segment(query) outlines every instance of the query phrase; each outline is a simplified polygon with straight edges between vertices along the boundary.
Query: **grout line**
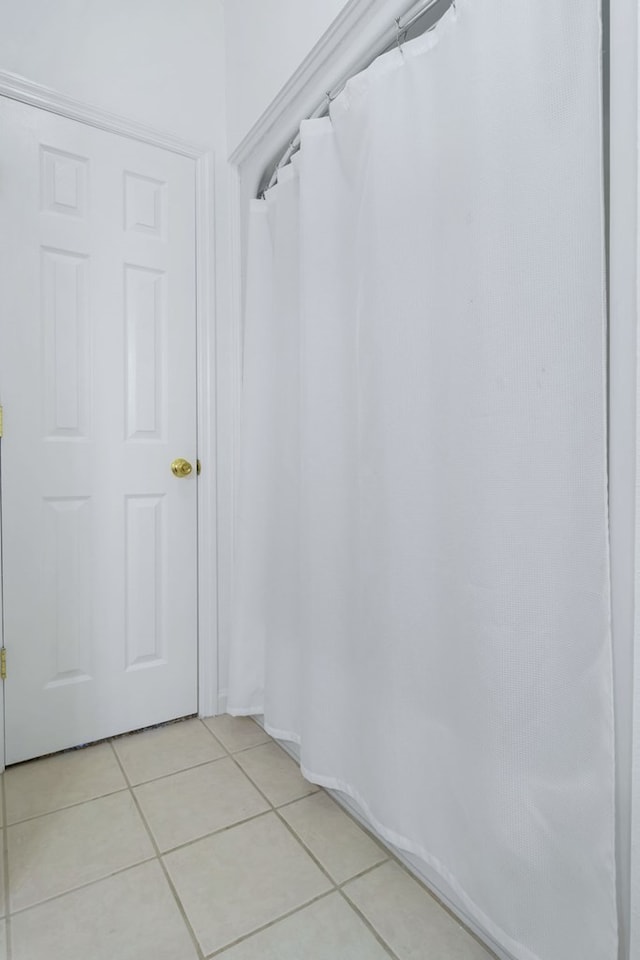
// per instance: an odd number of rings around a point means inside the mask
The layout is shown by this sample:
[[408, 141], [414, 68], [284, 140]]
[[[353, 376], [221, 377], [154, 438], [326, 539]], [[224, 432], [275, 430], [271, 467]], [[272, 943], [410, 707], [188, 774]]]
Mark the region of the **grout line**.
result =
[[389, 862], [389, 858], [377, 862], [365, 868], [358, 873], [336, 884], [339, 890], [340, 890], [350, 883], [363, 877]]
[[273, 812], [275, 809], [274, 804], [257, 783], [235, 758], [236, 755], [230, 755], [230, 759], [234, 762], [236, 766], [252, 784], [258, 792], [267, 803]]
[[312, 785], [317, 788], [311, 793], [306, 794], [278, 805], [278, 810], [284, 810], [304, 800], [310, 799], [312, 796], [316, 796], [318, 793], [322, 792], [326, 793], [323, 788], [318, 785], [314, 784]]
[[11, 960], [12, 954], [11, 922], [10, 905], [9, 863], [8, 848], [8, 830], [6, 822], [7, 818], [6, 787], [6, 781], [3, 773], [0, 778], [2, 780], [1, 791], [3, 821], [3, 852], [2, 857], [3, 861], [2, 865], [4, 885], [4, 905], [6, 921], [5, 934], [5, 938], [7, 954], [7, 960]]
[[322, 789], [314, 784], [312, 785], [315, 789], [311, 792], [280, 804], [274, 803], [251, 775], [235, 758], [238, 754], [231, 754], [230, 757], [234, 762], [238, 768], [251, 783], [258, 792], [269, 805], [272, 811], [277, 814], [278, 810], [282, 807], [288, 806], [294, 803], [314, 795]]
[[[384, 848], [388, 854], [388, 862], [393, 863], [400, 868], [402, 872], [418, 885], [422, 890], [449, 918], [484, 950], [487, 955], [486, 960], [499, 960], [497, 954], [469, 927], [463, 921], [444, 901], [439, 898], [435, 891], [431, 889], [419, 875], [412, 872], [388, 843], [381, 839], [379, 843], [384, 844]], [[357, 819], [353, 818], [357, 824]]]
[[136, 789], [145, 785], [169, 778], [209, 764], [228, 759], [227, 755], [224, 756], [197, 762], [192, 765], [182, 768], [138, 782], [131, 782], [127, 779], [127, 784], [132, 789]]
[[[315, 855], [280, 813], [280, 811], [320, 793], [324, 793], [329, 799], [336, 803], [320, 785], [312, 784], [316, 789], [312, 792], [292, 799], [276, 806], [264, 792], [246, 770], [237, 761], [236, 764], [270, 806], [272, 810], [298, 842], [325, 874], [336, 889], [349, 882], [362, 876], [387, 862], [391, 853], [377, 841], [377, 845], [385, 855], [385, 859], [379, 861], [357, 874], [339, 883], [335, 881]], [[348, 812], [348, 811], [336, 804], [339, 808], [354, 824], [367, 833]], [[278, 745], [277, 741], [271, 740]], [[235, 759], [232, 754], [231, 759]]]
[[42, 899], [34, 903], [24, 906], [12, 911], [11, 918], [38, 908], [44, 905], [63, 898], [95, 885], [131, 870], [135, 869], [144, 864], [153, 862], [156, 856], [152, 855], [142, 860], [118, 869], [104, 875], [85, 882], [79, 886], [73, 887]]
[[[280, 810], [316, 795], [321, 792], [328, 796], [321, 786], [312, 784], [315, 789], [311, 792], [277, 805], [265, 794], [256, 782], [244, 768], [236, 761], [237, 766], [270, 805], [272, 810], [284, 826], [330, 881], [334, 888], [338, 889], [340, 885], [334, 880], [321, 862], [288, 822], [280, 812]], [[384, 861], [380, 861], [362, 873], [381, 865]], [[270, 740], [278, 746], [277, 741]], [[355, 876], [348, 879], [355, 879]]]
[[226, 951], [245, 941], [250, 939], [255, 935], [276, 925], [282, 921], [289, 918], [302, 911], [308, 907], [336, 893], [336, 889], [330, 889], [315, 897], [301, 905], [287, 912], [260, 926], [248, 933], [206, 955], [206, 960], [211, 960], [211, 958], [218, 957]]
[[[207, 724], [202, 721], [209, 734], [213, 737], [217, 744], [223, 748], [228, 756], [231, 757], [264, 747], [273, 744], [277, 746], [281, 746], [277, 742], [272, 739], [262, 741], [233, 749], [225, 745], [221, 739], [211, 731]], [[265, 736], [269, 736], [265, 732]], [[286, 751], [282, 751], [286, 754]]]
[[114, 747], [111, 741], [111, 747], [128, 785], [129, 790], [149, 837], [151, 843], [155, 852], [155, 857], [163, 872], [179, 912], [185, 924], [194, 946], [199, 960], [203, 960], [204, 956], [194, 930], [188, 918], [179, 896], [162, 857], [150, 827], [144, 815], [140, 805], [128, 779], [127, 775]]
[[339, 883], [333, 879], [327, 870], [313, 852], [280, 813], [280, 808], [273, 810], [282, 822], [311, 858], [328, 878], [332, 884], [335, 892], [339, 894], [350, 908], [356, 913], [377, 940], [393, 960], [398, 960], [396, 955], [373, 926], [350, 901], [342, 889], [344, 885], [373, 871], [388, 860], [379, 862], [365, 869], [359, 873]]
[[269, 741], [263, 741], [263, 742], [247, 746], [232, 750], [225, 748], [230, 756], [233, 756], [249, 752], [260, 748], [269, 745]]
[[[202, 722], [207, 730], [217, 743], [226, 751], [229, 756], [232, 756], [236, 754], [243, 753], [274, 742], [272, 739], [260, 741], [260, 742], [241, 747], [237, 749], [233, 750], [225, 745], [221, 739], [210, 729], [203, 719]], [[257, 729], [264, 733], [266, 737], [270, 736], [256, 724]]]
[[189, 847], [203, 840], [211, 838], [227, 832], [236, 827], [246, 824], [263, 817], [273, 812], [272, 810], [263, 810], [261, 812], [232, 823], [220, 828], [198, 836], [166, 850], [160, 851], [159, 856], [164, 857]]
[[390, 945], [386, 942], [368, 919], [362, 912], [348, 897], [341, 886], [338, 890], [340, 895], [348, 906], [367, 928], [374, 937], [386, 951], [393, 960], [399, 960], [397, 954], [391, 949]]
[[309, 856], [330, 882], [334, 890], [337, 889], [337, 883], [331, 876], [327, 870], [317, 857], [298, 835], [291, 826], [280, 813], [278, 809], [274, 809], [275, 814], [291, 835]]
[[[116, 789], [90, 796], [52, 809], [48, 809], [36, 814], [6, 823], [5, 827], [11, 827], [42, 818], [51, 814], [74, 808], [93, 801], [124, 792], [130, 789], [134, 790], [152, 783], [158, 782], [180, 774], [224, 760], [231, 759], [230, 755], [223, 756], [196, 763], [192, 766], [186, 767], [176, 771], [136, 783], [131, 784], [127, 781], [121, 786]], [[118, 762], [119, 767], [122, 771], [122, 764]]]
[[197, 716], [196, 718], [204, 728], [207, 732], [214, 740], [219, 747], [221, 747], [228, 755], [229, 751], [228, 748], [224, 745], [208, 726], [205, 722], [203, 718]]
[[86, 798], [82, 800], [41, 812], [41, 813], [18, 820], [13, 821], [5, 825], [5, 829], [10, 829], [16, 826], [31, 822], [58, 813], [78, 807], [91, 802], [122, 793], [127, 792], [127, 785], [125, 784], [116, 790], [110, 791]]
[[[348, 807], [344, 806], [333, 797], [330, 797], [344, 813], [376, 842], [387, 855], [387, 859], [375, 865], [371, 870], [386, 863], [394, 863], [407, 877], [418, 885], [422, 890], [449, 918], [481, 947], [487, 954], [486, 960], [499, 960], [497, 954], [469, 927], [463, 921], [427, 884], [421, 876], [409, 869], [389, 842], [374, 833], [373, 828], [368, 826], [366, 822], [361, 822], [351, 811]], [[348, 884], [351, 880], [347, 880], [341, 886]]]

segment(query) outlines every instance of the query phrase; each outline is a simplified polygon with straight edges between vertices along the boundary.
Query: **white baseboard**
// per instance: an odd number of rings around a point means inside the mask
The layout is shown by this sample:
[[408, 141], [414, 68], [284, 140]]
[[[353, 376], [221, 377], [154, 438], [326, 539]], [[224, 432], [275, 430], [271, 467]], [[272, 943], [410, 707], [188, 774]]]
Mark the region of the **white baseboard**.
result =
[[225, 690], [219, 692], [217, 700], [217, 710], [214, 714], [209, 713], [205, 713], [201, 712], [199, 716], [206, 716], [226, 714], [227, 710], [227, 691]]

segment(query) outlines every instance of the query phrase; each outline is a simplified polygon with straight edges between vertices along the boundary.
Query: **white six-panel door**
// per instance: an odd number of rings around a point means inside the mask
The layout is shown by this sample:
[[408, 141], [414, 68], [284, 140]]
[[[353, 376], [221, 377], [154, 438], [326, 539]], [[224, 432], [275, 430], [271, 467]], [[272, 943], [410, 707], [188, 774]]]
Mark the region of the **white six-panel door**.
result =
[[[0, 97], [0, 400], [4, 408], [2, 470], [4, 637], [9, 668], [5, 691], [7, 763], [15, 762], [197, 711], [196, 560], [196, 401], [194, 165], [190, 159]], [[194, 465], [192, 475], [177, 479], [170, 464], [180, 456]]]

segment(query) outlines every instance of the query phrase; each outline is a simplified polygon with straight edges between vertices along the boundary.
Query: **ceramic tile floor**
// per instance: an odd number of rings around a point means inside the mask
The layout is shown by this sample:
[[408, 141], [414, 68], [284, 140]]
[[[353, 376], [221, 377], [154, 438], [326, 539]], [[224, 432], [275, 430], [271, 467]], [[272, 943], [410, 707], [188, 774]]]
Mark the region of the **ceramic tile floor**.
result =
[[3, 778], [3, 828], [4, 871], [0, 872], [0, 960], [199, 960], [213, 956], [230, 960], [487, 960], [491, 956], [394, 860], [325, 793], [303, 779], [292, 759], [251, 720], [225, 716], [202, 721], [193, 719], [10, 768]]

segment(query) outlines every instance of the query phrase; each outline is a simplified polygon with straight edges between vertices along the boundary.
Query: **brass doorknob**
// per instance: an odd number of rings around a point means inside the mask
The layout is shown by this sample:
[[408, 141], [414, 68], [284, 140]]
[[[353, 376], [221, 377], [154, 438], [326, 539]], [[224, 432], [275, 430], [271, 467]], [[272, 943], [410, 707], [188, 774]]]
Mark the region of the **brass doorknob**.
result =
[[190, 462], [182, 458], [178, 458], [171, 463], [171, 470], [174, 475], [179, 478], [183, 478], [186, 477], [192, 473], [193, 468]]

